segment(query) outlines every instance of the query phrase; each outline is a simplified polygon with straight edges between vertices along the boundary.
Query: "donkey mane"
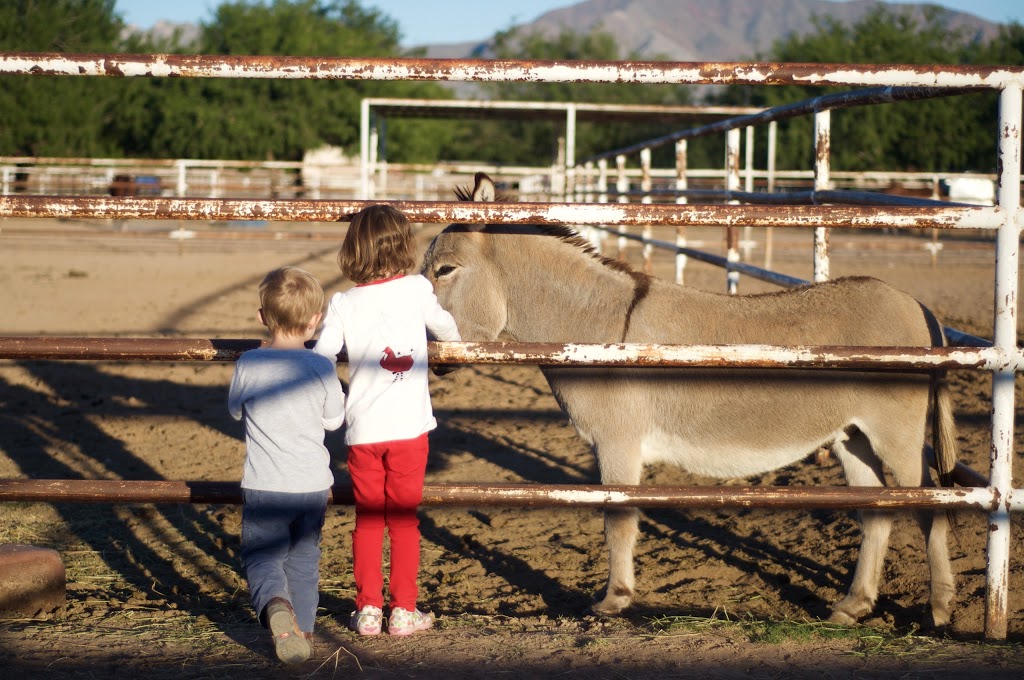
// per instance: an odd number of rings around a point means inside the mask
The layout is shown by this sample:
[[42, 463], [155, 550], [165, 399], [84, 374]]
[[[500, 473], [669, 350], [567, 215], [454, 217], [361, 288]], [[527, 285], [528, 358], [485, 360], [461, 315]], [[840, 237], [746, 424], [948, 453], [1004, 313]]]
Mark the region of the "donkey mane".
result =
[[[627, 262], [609, 258], [597, 252], [591, 244], [574, 230], [566, 225], [550, 225], [538, 224], [529, 226], [544, 235], [556, 238], [579, 249], [610, 268], [630, 275], [639, 287], [643, 281], [649, 286], [650, 276], [636, 270]], [[459, 201], [473, 201], [472, 189], [465, 187], [455, 187], [454, 192]], [[495, 202], [510, 202], [512, 197], [502, 193], [496, 193]], [[481, 229], [488, 230], [494, 225], [486, 225]], [[508, 228], [504, 225], [496, 225], [502, 228]]]

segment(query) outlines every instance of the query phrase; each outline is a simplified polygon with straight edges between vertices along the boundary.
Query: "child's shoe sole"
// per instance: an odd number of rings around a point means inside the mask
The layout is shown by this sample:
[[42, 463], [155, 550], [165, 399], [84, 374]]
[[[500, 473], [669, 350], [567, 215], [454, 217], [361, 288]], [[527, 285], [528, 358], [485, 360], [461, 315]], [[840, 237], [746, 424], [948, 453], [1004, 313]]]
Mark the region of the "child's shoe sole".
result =
[[301, 663], [309, 659], [311, 655], [311, 649], [310, 640], [298, 629], [291, 604], [280, 598], [274, 598], [267, 606], [265, 612], [267, 625], [273, 637], [275, 649], [275, 654], [280, 661], [287, 664], [294, 664]]

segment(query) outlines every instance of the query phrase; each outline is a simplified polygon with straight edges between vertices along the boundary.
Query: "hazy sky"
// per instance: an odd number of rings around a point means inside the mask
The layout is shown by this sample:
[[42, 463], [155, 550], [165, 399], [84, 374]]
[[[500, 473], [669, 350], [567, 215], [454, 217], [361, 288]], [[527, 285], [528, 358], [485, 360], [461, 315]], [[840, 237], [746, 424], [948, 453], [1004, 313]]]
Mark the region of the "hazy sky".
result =
[[[530, 22], [549, 10], [578, 4], [572, 0], [517, 0], [507, 3], [472, 0], [440, 0], [432, 2], [421, 0], [364, 0], [363, 7], [375, 7], [398, 22], [404, 46], [476, 41], [488, 38], [496, 32], [517, 24]], [[160, 18], [171, 21], [197, 23], [211, 18], [215, 7], [221, 3], [217, 0], [176, 0], [172, 2], [154, 2], [150, 0], [116, 0], [116, 10], [127, 22], [147, 29]], [[1024, 25], [1024, 0], [940, 0], [935, 3], [955, 10], [964, 11], [994, 22], [1007, 23], [1015, 21]]]

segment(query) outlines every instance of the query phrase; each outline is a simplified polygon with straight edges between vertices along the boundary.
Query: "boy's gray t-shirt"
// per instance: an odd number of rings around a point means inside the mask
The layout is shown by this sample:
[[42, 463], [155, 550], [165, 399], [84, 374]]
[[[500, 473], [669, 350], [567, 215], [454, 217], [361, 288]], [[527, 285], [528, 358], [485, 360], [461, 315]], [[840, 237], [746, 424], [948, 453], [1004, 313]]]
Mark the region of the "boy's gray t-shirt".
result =
[[236, 362], [228, 399], [229, 411], [234, 418], [245, 422], [246, 454], [241, 483], [241, 488], [294, 493], [316, 492], [330, 488], [334, 482], [328, 450], [324, 444], [324, 431], [338, 429], [344, 422], [344, 397], [336, 371], [335, 362], [310, 350], [261, 348], [245, 352]]

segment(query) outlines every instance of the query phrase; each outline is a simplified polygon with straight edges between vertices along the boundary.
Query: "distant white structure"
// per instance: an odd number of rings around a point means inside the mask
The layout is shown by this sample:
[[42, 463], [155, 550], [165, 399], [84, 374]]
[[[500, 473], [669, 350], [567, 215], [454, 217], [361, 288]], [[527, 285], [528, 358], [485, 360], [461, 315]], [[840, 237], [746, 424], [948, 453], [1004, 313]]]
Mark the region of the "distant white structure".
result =
[[359, 185], [359, 168], [357, 160], [346, 156], [341, 148], [332, 146], [325, 146], [306, 151], [303, 156], [301, 171], [302, 184], [308, 198], [315, 199], [323, 198], [322, 192], [345, 192], [351, 194], [355, 192]]
[[958, 177], [942, 180], [942, 186], [943, 192], [950, 201], [977, 205], [994, 206], [996, 193], [994, 180], [982, 177]]

